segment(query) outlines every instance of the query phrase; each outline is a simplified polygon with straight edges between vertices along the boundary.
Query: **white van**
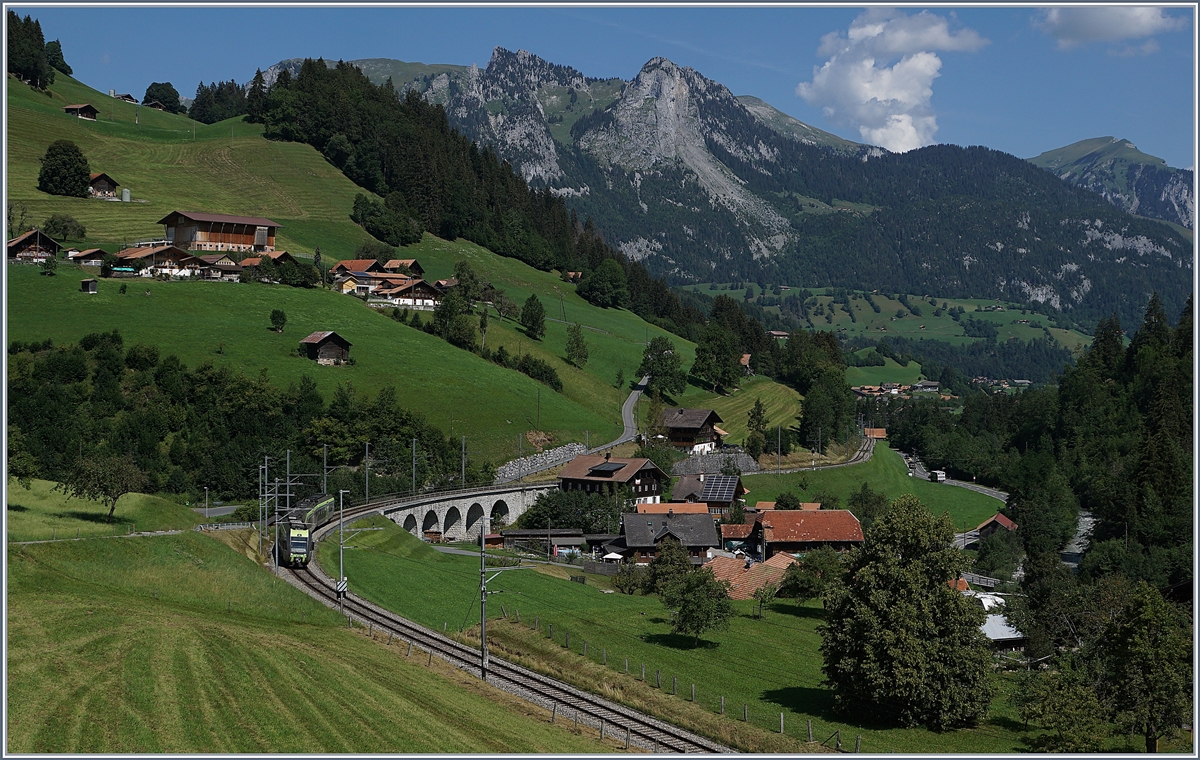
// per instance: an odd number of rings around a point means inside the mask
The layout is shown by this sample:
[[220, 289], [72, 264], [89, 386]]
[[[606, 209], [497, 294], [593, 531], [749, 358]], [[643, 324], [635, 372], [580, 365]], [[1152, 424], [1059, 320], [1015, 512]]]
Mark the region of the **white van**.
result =
[[930, 473], [930, 480], [934, 482], [944, 482], [946, 479], [946, 472], [939, 470], [935, 470]]

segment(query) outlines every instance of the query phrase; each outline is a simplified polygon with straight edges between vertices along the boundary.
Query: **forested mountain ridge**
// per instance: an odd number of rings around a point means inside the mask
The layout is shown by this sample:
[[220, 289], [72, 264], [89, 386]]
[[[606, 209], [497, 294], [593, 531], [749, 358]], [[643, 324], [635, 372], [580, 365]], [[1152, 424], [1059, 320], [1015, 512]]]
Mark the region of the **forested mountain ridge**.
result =
[[1042, 303], [1087, 327], [1115, 311], [1129, 323], [1138, 319], [1152, 292], [1159, 292], [1168, 310], [1180, 310], [1190, 288], [1191, 244], [1175, 230], [1128, 215], [1016, 157], [979, 147], [933, 146], [904, 154], [823, 138], [820, 132], [751, 101], [736, 98], [722, 85], [663, 58], [651, 59], [631, 81], [597, 80], [529, 54], [496, 48], [487, 68], [424, 73], [394, 85], [444, 105], [451, 125], [472, 140], [491, 147], [525, 179], [564, 199], [581, 217], [593, 219], [607, 242], [671, 283], [742, 280], [808, 286], [830, 286]]
[[1192, 170], [1169, 167], [1162, 159], [1143, 153], [1131, 142], [1113, 137], [1097, 137], [1045, 152], [1027, 160], [1049, 171], [1070, 184], [1091, 190], [1118, 207], [1133, 214], [1172, 222], [1194, 230], [1195, 204]]

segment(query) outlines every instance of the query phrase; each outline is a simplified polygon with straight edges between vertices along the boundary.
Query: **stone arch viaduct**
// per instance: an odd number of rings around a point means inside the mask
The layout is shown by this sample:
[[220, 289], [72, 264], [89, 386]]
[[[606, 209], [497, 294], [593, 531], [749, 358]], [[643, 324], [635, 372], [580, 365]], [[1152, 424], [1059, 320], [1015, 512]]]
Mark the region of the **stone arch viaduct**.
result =
[[451, 541], [478, 539], [485, 515], [491, 527], [500, 524], [510, 525], [532, 505], [540, 494], [559, 489], [556, 482], [535, 485], [523, 485], [513, 484], [480, 488], [463, 491], [386, 499], [377, 504], [371, 504], [372, 511], [389, 519], [418, 538], [426, 531], [437, 531], [443, 533], [443, 540]]

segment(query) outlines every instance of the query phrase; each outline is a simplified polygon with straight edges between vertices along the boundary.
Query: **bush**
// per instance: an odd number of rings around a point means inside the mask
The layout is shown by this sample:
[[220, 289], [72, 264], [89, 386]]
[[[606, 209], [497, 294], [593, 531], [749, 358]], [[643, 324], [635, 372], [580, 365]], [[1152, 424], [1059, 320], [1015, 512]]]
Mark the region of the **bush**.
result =
[[64, 214], [54, 214], [45, 220], [41, 228], [42, 232], [52, 238], [65, 241], [69, 239], [82, 240], [86, 235], [86, 228], [72, 216]]

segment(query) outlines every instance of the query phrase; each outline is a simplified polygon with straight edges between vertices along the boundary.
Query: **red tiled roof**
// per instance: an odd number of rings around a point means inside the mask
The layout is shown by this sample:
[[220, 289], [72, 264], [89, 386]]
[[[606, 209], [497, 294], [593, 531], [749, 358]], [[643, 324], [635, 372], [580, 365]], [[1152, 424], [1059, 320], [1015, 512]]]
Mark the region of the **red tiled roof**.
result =
[[282, 227], [277, 223], [265, 218], [225, 215], [199, 212], [186, 212], [176, 210], [159, 220], [157, 224], [166, 224], [173, 214], [177, 214], [193, 221], [248, 225], [274, 227]]
[[762, 523], [765, 541], [769, 543], [790, 542], [808, 542], [863, 541], [863, 532], [858, 519], [848, 510], [790, 511], [773, 510], [759, 516], [757, 521]]
[[1003, 514], [997, 513], [997, 514], [980, 524], [976, 530], [980, 530], [993, 521], [1002, 527], [1010, 531], [1016, 530], [1018, 526]]
[[723, 524], [720, 526], [722, 539], [743, 539], [748, 537], [753, 528], [753, 524]]
[[665, 501], [658, 504], [637, 504], [638, 515], [665, 515], [673, 512], [678, 515], [708, 515], [708, 505], [689, 502], [679, 502]]
[[778, 583], [782, 578], [788, 566], [796, 562], [791, 556], [779, 553], [766, 562], [754, 563], [746, 569], [745, 561], [726, 557], [717, 557], [704, 565], [711, 570], [718, 580], [727, 580], [730, 584], [729, 595], [731, 599], [743, 600], [752, 598], [755, 591], [770, 583]]
[[249, 257], [241, 260], [240, 265], [243, 267], [256, 267], [260, 265], [262, 261], [262, 256], [258, 257]]
[[947, 585], [958, 591], [969, 591], [969, 583], [964, 579], [960, 577], [958, 578], [947, 581]]

